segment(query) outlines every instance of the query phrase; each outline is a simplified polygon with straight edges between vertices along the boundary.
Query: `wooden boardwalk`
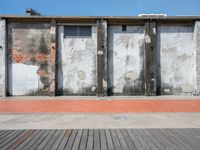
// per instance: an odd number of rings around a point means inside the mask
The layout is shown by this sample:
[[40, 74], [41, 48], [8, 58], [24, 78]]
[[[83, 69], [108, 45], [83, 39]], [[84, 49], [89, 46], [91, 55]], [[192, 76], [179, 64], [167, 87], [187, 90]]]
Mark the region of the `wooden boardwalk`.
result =
[[200, 129], [88, 129], [83, 129], [73, 130], [68, 129], [64, 130], [0, 130], [0, 150], [16, 149], [17, 150], [33, 150], [37, 149], [48, 150], [50, 149], [55, 150], [64, 150], [62, 149], [71, 150], [200, 150]]

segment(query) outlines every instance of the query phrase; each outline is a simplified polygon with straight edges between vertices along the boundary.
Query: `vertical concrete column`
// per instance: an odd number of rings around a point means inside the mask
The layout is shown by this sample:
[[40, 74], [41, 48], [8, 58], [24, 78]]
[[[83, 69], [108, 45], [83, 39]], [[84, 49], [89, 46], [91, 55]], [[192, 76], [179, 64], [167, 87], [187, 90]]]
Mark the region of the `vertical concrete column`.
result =
[[145, 44], [144, 49], [145, 47], [144, 54], [144, 70], [145, 88], [145, 95], [150, 96], [156, 95], [156, 22], [153, 20], [147, 20], [145, 23]]
[[51, 96], [55, 96], [56, 94], [55, 83], [56, 85], [55, 81], [56, 83], [55, 79], [56, 73], [56, 24], [55, 20], [52, 20], [51, 25], [50, 31], [51, 39], [51, 54], [52, 62], [51, 60], [52, 65], [51, 63], [52, 67], [51, 65], [52, 71], [51, 69], [52, 73], [52, 74], [50, 78], [51, 78], [50, 90], [50, 94]]
[[200, 21], [196, 21], [195, 23], [194, 30], [194, 37], [196, 50], [195, 53], [196, 57], [196, 61], [195, 64], [196, 64], [195, 68], [196, 70], [195, 74], [196, 80], [195, 78], [196, 82], [195, 80], [196, 84], [195, 83], [196, 87], [194, 87], [196, 92], [197, 93], [193, 93], [199, 95], [200, 93]]
[[0, 97], [5, 97], [6, 95], [6, 56], [5, 58], [6, 54], [6, 23], [5, 19], [1, 19], [0, 17]]
[[107, 21], [102, 19], [97, 21], [97, 70], [98, 82], [98, 86], [97, 95], [100, 96], [106, 96], [107, 94]]

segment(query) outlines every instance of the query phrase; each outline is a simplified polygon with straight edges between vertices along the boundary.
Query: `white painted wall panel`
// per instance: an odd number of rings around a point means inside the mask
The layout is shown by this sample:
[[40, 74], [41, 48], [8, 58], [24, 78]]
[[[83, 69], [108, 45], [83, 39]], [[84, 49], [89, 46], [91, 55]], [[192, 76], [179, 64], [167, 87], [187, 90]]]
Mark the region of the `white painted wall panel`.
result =
[[12, 65], [12, 70], [15, 74], [9, 79], [12, 80], [12, 85], [10, 85], [10, 88], [12, 88], [12, 94], [15, 95], [26, 95], [32, 92], [34, 92], [38, 90], [39, 80], [38, 73], [37, 75], [38, 66], [33, 65], [29, 65], [17, 63], [13, 64]]
[[96, 26], [92, 26], [92, 36], [90, 37], [68, 37], [64, 38], [64, 26], [60, 26], [59, 29], [59, 46], [58, 50], [59, 52], [59, 56], [58, 83], [58, 87], [59, 91], [63, 91], [64, 95], [94, 95], [97, 88], [97, 54], [96, 55], [97, 49], [97, 30]]
[[5, 65], [6, 67], [5, 60], [5, 47], [6, 47], [5, 43], [6, 33], [5, 35], [6, 31], [6, 24], [5, 20], [0, 20], [0, 96], [5, 96], [5, 86], [6, 88], [5, 83], [6, 85], [5, 80], [5, 74], [6, 76], [5, 69]]
[[159, 27], [158, 28], [158, 43], [157, 41], [158, 50], [160, 50], [160, 56], [161, 86], [162, 94], [175, 94], [173, 95], [182, 94], [192, 94], [196, 89], [196, 80], [195, 73], [196, 75], [195, 62], [195, 50], [196, 52], [194, 40], [193, 27], [191, 26], [161, 26]]
[[109, 66], [108, 74], [109, 78], [109, 86], [113, 91], [113, 93], [121, 94], [124, 93], [124, 89], [128, 86], [130, 87], [128, 88], [134, 87], [139, 82], [137, 81], [142, 82], [140, 79], [141, 74], [143, 69], [143, 50], [142, 46], [144, 37], [144, 27], [142, 26], [127, 26], [127, 31], [123, 32], [122, 31], [122, 26], [109, 26], [108, 31], [109, 44], [108, 45], [109, 56], [108, 60]]

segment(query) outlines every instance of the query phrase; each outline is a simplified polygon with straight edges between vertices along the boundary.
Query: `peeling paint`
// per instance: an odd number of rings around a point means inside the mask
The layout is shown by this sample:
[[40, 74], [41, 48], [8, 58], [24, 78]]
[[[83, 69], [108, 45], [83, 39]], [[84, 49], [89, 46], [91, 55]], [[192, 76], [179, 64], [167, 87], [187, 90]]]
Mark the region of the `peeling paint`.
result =
[[161, 81], [161, 94], [168, 95], [178, 95], [182, 94], [187, 95], [192, 95], [192, 93], [196, 90], [195, 81], [195, 55], [194, 57], [195, 49], [194, 36], [193, 31], [193, 27], [191, 26], [159, 26], [158, 29], [158, 36], [157, 43], [158, 51], [160, 51], [160, 59]]
[[4, 84], [6, 84], [5, 79], [5, 65], [6, 67], [5, 58], [5, 34], [6, 24], [5, 20], [1, 20], [0, 18], [0, 97], [3, 96], [5, 96], [5, 89], [6, 85]]
[[97, 35], [96, 30], [97, 30], [96, 26], [92, 26], [92, 36], [90, 37], [70, 37], [64, 38], [64, 27], [60, 25], [59, 30], [59, 38], [58, 57], [59, 61], [58, 70], [58, 92], [61, 92], [61, 94], [68, 95], [96, 95], [97, 79], [97, 61], [96, 63], [97, 57]]
[[[52, 87], [52, 83], [54, 79], [55, 69], [55, 49], [51, 49], [51, 45], [50, 26], [49, 24], [26, 24], [10, 23], [8, 26], [8, 63], [9, 61], [8, 68], [8, 76], [9, 84], [8, 89], [9, 95], [27, 95], [31, 94], [36, 95], [36, 94], [41, 95], [49, 95], [52, 91], [51, 92]], [[32, 78], [28, 76], [34, 77]], [[23, 72], [26, 71], [27, 73]]]
[[123, 32], [121, 26], [110, 26], [108, 29], [108, 38], [109, 36], [108, 43], [108, 79], [109, 81], [108, 86], [109, 92], [115, 95], [140, 95], [144, 94], [144, 93], [143, 89], [136, 89], [142, 87], [143, 83], [144, 83], [143, 78], [143, 54], [142, 41], [144, 41], [144, 27], [142, 26], [127, 26], [127, 31]]
[[196, 21], [195, 23], [194, 34], [195, 43], [196, 47], [195, 46], [196, 50], [195, 56], [196, 62], [195, 69], [196, 69], [195, 73], [196, 79], [196, 92], [195, 90], [194, 95], [200, 95], [200, 41], [199, 43], [200, 39], [200, 21]]

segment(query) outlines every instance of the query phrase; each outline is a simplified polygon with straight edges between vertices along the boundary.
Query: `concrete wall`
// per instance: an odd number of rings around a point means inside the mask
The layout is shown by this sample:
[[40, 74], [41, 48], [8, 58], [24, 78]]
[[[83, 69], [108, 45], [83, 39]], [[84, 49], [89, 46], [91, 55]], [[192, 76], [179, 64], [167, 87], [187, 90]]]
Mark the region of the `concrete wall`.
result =
[[160, 64], [161, 92], [162, 95], [170, 94], [175, 95], [192, 95], [195, 91], [197, 87], [196, 86], [196, 70], [195, 66], [196, 62], [195, 53], [196, 49], [194, 40], [195, 42], [193, 31], [194, 30], [193, 26], [159, 26], [157, 30], [158, 31], [157, 46], [157, 50], [159, 54], [158, 60], [160, 60]]
[[54, 56], [56, 51], [51, 50], [50, 45], [51, 47], [50, 34], [50, 24], [26, 24], [10, 23], [8, 26], [8, 79], [9, 83], [8, 88], [8, 94], [11, 95], [49, 95], [51, 90], [50, 90], [53, 83], [52, 80], [52, 76], [54, 76], [55, 70], [55, 60]]
[[195, 23], [194, 34], [194, 39], [196, 51], [195, 55], [196, 53], [195, 59], [196, 57], [196, 65], [195, 67], [196, 71], [195, 73], [196, 77], [196, 81], [197, 87], [195, 93], [195, 95], [200, 95], [200, 21], [196, 21]]
[[122, 30], [122, 26], [109, 26], [108, 29], [108, 84], [109, 94], [112, 95], [112, 94], [117, 95], [143, 95], [144, 93], [144, 88], [143, 65], [143, 60], [144, 56], [143, 55], [144, 51], [143, 47], [144, 37], [144, 27], [142, 26], [127, 26], [127, 31], [123, 32]]
[[[127, 26], [127, 31], [122, 31], [122, 26], [107, 25], [105, 20], [102, 24], [104, 32], [98, 32], [99, 37], [97, 40], [97, 25], [92, 25], [92, 37], [64, 37], [64, 26], [58, 26], [58, 39], [56, 44], [56, 24], [42, 24], [9, 23], [7, 36], [8, 44], [7, 54], [8, 60], [8, 65], [5, 60], [6, 36], [6, 25], [5, 20], [0, 20], [0, 96], [4, 96], [7, 87], [8, 95], [51, 95], [55, 89], [55, 81], [57, 81], [57, 86], [56, 91], [58, 95], [96, 95], [101, 83], [102, 81], [103, 92], [109, 95], [144, 95], [147, 90], [145, 86], [144, 71], [144, 62], [147, 61], [146, 56], [153, 58], [154, 56], [145, 55], [144, 50], [148, 51], [154, 48], [150, 47], [145, 47], [145, 41], [152, 40], [146, 37], [148, 31], [142, 26]], [[157, 37], [153, 45], [157, 52], [157, 56], [156, 60], [152, 60], [152, 67], [156, 63], [156, 83], [155, 87], [160, 90], [160, 95], [199, 95], [200, 93], [200, 39], [200, 22], [196, 21], [195, 25], [168, 25], [166, 26], [157, 24], [157, 30], [153, 31]], [[98, 64], [97, 54], [102, 55], [103, 50], [106, 52]], [[101, 80], [99, 80], [102, 68], [102, 63], [105, 71], [101, 76]], [[105, 35], [99, 35], [105, 32]], [[6, 80], [6, 76], [8, 81], [8, 86]], [[57, 53], [57, 61], [55, 58]], [[97, 74], [99, 71], [99, 77]]]
[[5, 20], [1, 20], [0, 18], [0, 96], [5, 96], [5, 90], [6, 86], [4, 85], [6, 85], [5, 80], [5, 65], [6, 67], [5, 58], [5, 50], [6, 46], [5, 43], [6, 35], [5, 37], [6, 33], [6, 24]]
[[57, 79], [58, 83], [58, 94], [69, 95], [96, 95], [97, 85], [97, 28], [96, 26], [92, 26], [92, 36], [90, 37], [70, 37], [64, 38], [64, 26], [59, 26], [58, 39], [58, 75]]

